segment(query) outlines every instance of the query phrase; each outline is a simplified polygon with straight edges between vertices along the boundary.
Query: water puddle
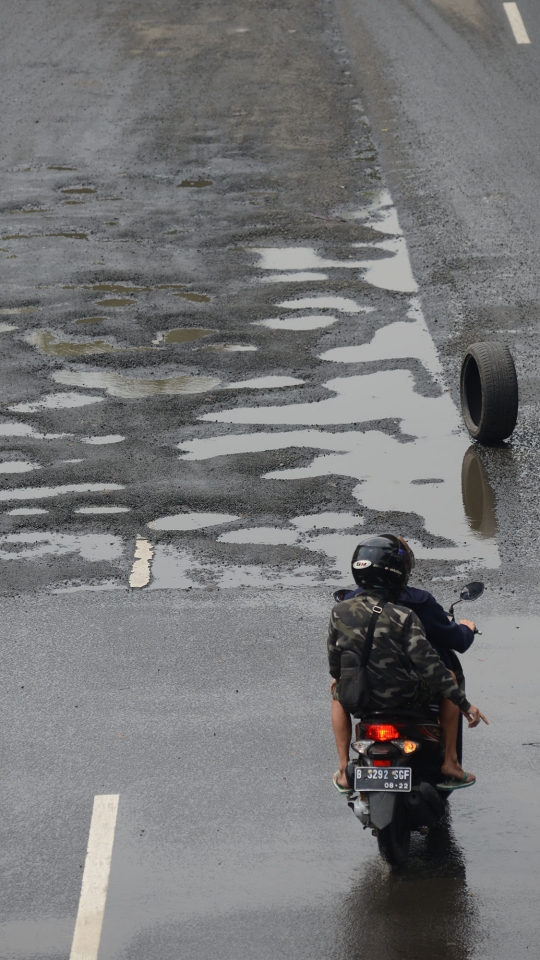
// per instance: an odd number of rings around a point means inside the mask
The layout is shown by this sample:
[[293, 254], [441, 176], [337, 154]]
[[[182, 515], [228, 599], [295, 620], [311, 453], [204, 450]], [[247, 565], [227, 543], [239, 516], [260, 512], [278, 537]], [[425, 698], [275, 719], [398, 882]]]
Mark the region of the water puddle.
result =
[[[275, 406], [241, 407], [202, 415], [201, 420], [247, 424], [322, 425], [350, 424], [375, 420], [400, 419], [403, 433], [414, 436], [445, 436], [460, 428], [460, 421], [448, 393], [435, 397], [425, 397], [415, 392], [414, 378], [409, 370], [399, 369], [363, 375], [339, 378], [327, 382], [322, 386], [335, 395], [315, 403], [293, 404]], [[428, 476], [437, 475], [432, 472]]]
[[258, 348], [253, 345], [229, 344], [225, 344], [221, 345], [216, 345], [206, 346], [201, 349], [216, 352], [255, 352]]
[[113, 483], [83, 483], [81, 484], [61, 485], [53, 487], [36, 487], [20, 488], [16, 490], [6, 490], [0, 491], [0, 501], [42, 499], [47, 498], [51, 498], [72, 493], [106, 493], [124, 489], [124, 485]]
[[168, 331], [161, 331], [156, 334], [156, 338], [151, 342], [154, 344], [179, 344], [193, 341], [197, 339], [205, 337], [211, 334], [215, 334], [217, 330], [202, 328], [178, 328]]
[[324, 281], [328, 280], [328, 275], [323, 273], [311, 272], [312, 273], [302, 272], [296, 272], [298, 273], [284, 274], [275, 274], [269, 277], [262, 277], [262, 282], [274, 283], [279, 282], [287, 283], [288, 282], [302, 282], [300, 283], [319, 281]]
[[[39, 412], [43, 410], [56, 410], [76, 408], [95, 403], [104, 402], [104, 398], [95, 396], [71, 392], [58, 393], [50, 394], [37, 401], [17, 403], [18, 404], [8, 405], [8, 409], [14, 412], [29, 413]], [[55, 435], [49, 435], [50, 439], [54, 436], [59, 437], [64, 435], [59, 434]], [[57, 379], [54, 375], [52, 379]]]
[[37, 214], [46, 213], [50, 212], [48, 208], [32, 207], [21, 208], [8, 210], [4, 211], [4, 214], [17, 216], [23, 214]]
[[296, 543], [298, 538], [296, 531], [270, 527], [259, 527], [233, 531], [222, 534], [217, 538], [218, 542], [235, 544], [274, 545], [292, 545]]
[[[408, 512], [423, 517], [426, 531], [444, 540], [448, 545], [428, 549], [417, 543], [418, 556], [452, 560], [479, 560], [487, 566], [495, 567], [500, 564], [496, 542], [477, 538], [467, 522], [459, 494], [461, 487], [461, 462], [469, 441], [461, 434], [459, 417], [449, 395], [444, 393], [437, 397], [423, 397], [415, 392], [413, 378], [409, 371], [401, 369], [329, 381], [325, 386], [334, 396], [316, 403], [238, 408], [204, 415], [202, 420], [241, 424], [325, 427], [384, 419], [400, 420], [402, 434], [416, 438], [408, 441], [374, 430], [361, 433], [356, 430], [335, 433], [331, 430], [302, 429], [290, 431], [232, 435], [189, 441], [179, 445], [187, 460], [288, 448], [305, 448], [320, 451], [308, 466], [269, 472], [265, 477], [274, 480], [291, 480], [318, 477], [347, 476], [358, 482], [351, 492], [364, 507], [381, 512]], [[336, 534], [328, 534], [304, 544], [307, 548], [325, 551], [343, 570], [348, 569], [350, 542]], [[417, 483], [435, 479], [441, 478], [441, 483]]]
[[302, 385], [304, 382], [303, 380], [285, 376], [271, 375], [270, 376], [254, 378], [249, 380], [236, 382], [225, 385], [225, 389], [273, 389], [285, 387]]
[[206, 303], [211, 301], [211, 297], [207, 295], [185, 292], [178, 292], [173, 295], [192, 302], [202, 302]]
[[[137, 399], [167, 395], [190, 395], [208, 391], [219, 385], [220, 380], [206, 376], [185, 375], [174, 377], [158, 379], [147, 379], [135, 377], [128, 377], [118, 373], [103, 371], [57, 371], [51, 376], [55, 381], [64, 385], [95, 389], [105, 390], [109, 396], [126, 399]], [[91, 402], [105, 399], [92, 397]], [[77, 394], [67, 394], [64, 396], [82, 396]]]
[[237, 521], [240, 518], [234, 515], [214, 513], [181, 513], [179, 514], [162, 517], [148, 523], [148, 527], [155, 530], [166, 531], [191, 531], [233, 522]]
[[3, 322], [0, 322], [0, 333], [4, 333], [13, 331], [18, 329], [17, 325], [15, 325]]
[[106, 445], [119, 443], [125, 440], [124, 435], [105, 435], [99, 436], [85, 438], [81, 438], [81, 442], [91, 445]]
[[77, 168], [76, 168], [69, 166], [50, 165], [46, 169], [57, 171], [76, 171]]
[[153, 545], [146, 538], [137, 537], [133, 564], [129, 579], [129, 586], [133, 588], [143, 588], [149, 583], [151, 576], [151, 569], [150, 565], [154, 555]]
[[396, 208], [394, 207], [392, 198], [389, 191], [385, 189], [378, 193], [377, 197], [371, 204], [366, 207], [361, 209], [353, 214], [353, 219], [358, 219], [362, 221], [364, 225], [372, 229], [377, 232], [393, 236], [402, 236], [402, 230], [400, 225]]
[[[278, 247], [276, 248], [253, 248], [254, 252], [258, 254], [261, 261], [257, 266], [261, 269], [267, 270], [296, 271], [304, 271], [316, 269], [328, 269], [332, 268], [355, 269], [362, 265], [353, 259], [345, 260], [334, 260], [322, 258], [312, 247]], [[312, 275], [308, 274], [308, 279]]]
[[363, 261], [357, 265], [365, 270], [364, 278], [365, 282], [382, 289], [405, 293], [413, 293], [418, 291], [418, 286], [413, 276], [407, 245], [404, 237], [398, 237], [377, 243], [371, 244], [354, 243], [355, 248], [368, 248], [374, 251], [382, 251], [392, 255], [381, 259]]
[[439, 379], [443, 373], [438, 354], [425, 321], [419, 300], [413, 297], [410, 302], [409, 309], [406, 315], [410, 320], [396, 322], [379, 329], [369, 343], [358, 346], [349, 346], [332, 349], [320, 355], [320, 359], [333, 362], [350, 363], [369, 362], [394, 359], [418, 358], [435, 379]]
[[56, 233], [48, 233], [44, 235], [47, 237], [61, 237], [71, 239], [84, 240], [88, 241], [88, 236], [86, 233], [72, 232], [58, 232]]
[[80, 342], [59, 339], [51, 330], [34, 331], [25, 337], [25, 341], [36, 348], [41, 352], [49, 356], [64, 357], [64, 358], [86, 356], [108, 353], [118, 352], [126, 348], [120, 348], [103, 340]]
[[197, 180], [183, 180], [181, 183], [177, 184], [177, 187], [184, 188], [203, 188], [208, 186], [213, 185], [213, 181], [209, 180], [199, 179]]
[[0, 537], [0, 560], [32, 560], [50, 555], [57, 556], [78, 553], [83, 560], [94, 562], [107, 561], [112, 562], [121, 558], [124, 551], [124, 543], [120, 538], [105, 534], [70, 535], [48, 532], [50, 533], [26, 533], [8, 534]]
[[211, 582], [212, 586], [220, 589], [239, 588], [256, 588], [271, 589], [275, 587], [303, 587], [325, 582], [316, 566], [299, 565], [292, 571], [254, 565], [240, 565], [214, 560], [210, 568], [185, 549], [179, 549], [169, 544], [156, 544], [152, 567], [152, 583], [149, 590], [168, 589], [188, 589], [206, 587]]
[[254, 321], [252, 325], [265, 327], [277, 330], [304, 331], [326, 328], [338, 322], [338, 318], [325, 315], [315, 315], [311, 316], [293, 316], [285, 318], [272, 318], [258, 321]]
[[92, 187], [71, 187], [69, 188], [62, 188], [61, 193], [70, 195], [81, 194], [88, 195], [97, 193], [97, 189]]
[[0, 464], [0, 474], [21, 474], [33, 471], [34, 470], [40, 469], [40, 465], [31, 463], [27, 461], [2, 461]]
[[84, 286], [83, 289], [91, 290], [95, 292], [100, 292], [116, 294], [130, 294], [142, 292], [149, 292], [154, 288], [146, 286], [138, 286], [120, 283], [99, 283], [87, 286]]
[[317, 310], [326, 309], [348, 314], [365, 313], [373, 312], [374, 308], [370, 306], [359, 305], [358, 303], [350, 298], [338, 296], [326, 296], [322, 295], [313, 297], [304, 297], [296, 299], [283, 301], [278, 303], [278, 307], [297, 310]]
[[11, 510], [5, 511], [6, 515], [13, 516], [33, 516], [47, 514], [50, 512], [46, 509], [40, 508], [16, 508]]
[[133, 298], [110, 298], [96, 301], [96, 305], [101, 307], [114, 308], [125, 307], [130, 306], [138, 302]]
[[[407, 293], [417, 292], [418, 287], [413, 276], [409, 255], [405, 239], [401, 234], [395, 208], [384, 206], [389, 196], [386, 191], [372, 207], [371, 215], [373, 224], [380, 228], [379, 232], [392, 233], [392, 238], [378, 242], [352, 244], [353, 248], [367, 250], [374, 256], [367, 260], [357, 260], [353, 258], [338, 260], [327, 259], [317, 253], [315, 249], [311, 247], [253, 248], [262, 260], [258, 266], [264, 270], [299, 270], [304, 271], [336, 269], [359, 269], [364, 271], [364, 281], [372, 285], [385, 290]], [[307, 282], [311, 279], [320, 279], [321, 274], [298, 273], [275, 275], [269, 279], [275, 282], [298, 278]], [[362, 211], [356, 216], [361, 217]]]
[[71, 200], [67, 201], [63, 201], [62, 205], [84, 205], [86, 201], [80, 200]]
[[80, 507], [73, 511], [77, 514], [88, 515], [101, 515], [125, 513], [130, 512], [130, 508], [123, 506], [90, 506], [86, 507]]
[[14, 307], [10, 308], [0, 308], [0, 315], [5, 316], [17, 315], [21, 315], [30, 313], [35, 312], [40, 308], [37, 307]]
[[77, 324], [81, 324], [81, 325], [85, 324], [100, 323], [106, 322], [106, 320], [110, 318], [100, 317], [84, 317], [86, 318], [81, 318], [74, 321]]
[[25, 437], [40, 440], [50, 440], [70, 437], [72, 434], [60, 433], [42, 434], [29, 424], [17, 422], [0, 423], [0, 437], [8, 438], [15, 437]]
[[492, 538], [496, 536], [498, 528], [496, 514], [496, 504], [494, 492], [489, 483], [485, 469], [476, 447], [472, 445], [465, 453], [462, 466], [462, 496], [465, 513], [471, 529], [478, 536], [484, 538]]
[[[352, 247], [366, 249], [374, 252], [376, 259], [381, 252], [391, 254], [381, 259], [357, 260], [351, 258], [347, 260], [330, 260], [320, 256], [314, 248], [306, 247], [274, 248], [255, 248], [261, 259], [260, 268], [270, 270], [361, 269], [365, 271], [364, 280], [371, 285], [388, 290], [403, 292], [416, 292], [418, 288], [413, 276], [408, 251], [405, 240], [402, 235], [376, 243], [355, 243]], [[313, 279], [326, 279], [325, 275], [314, 273], [277, 274], [269, 278], [271, 282], [299, 279], [308, 282]]]

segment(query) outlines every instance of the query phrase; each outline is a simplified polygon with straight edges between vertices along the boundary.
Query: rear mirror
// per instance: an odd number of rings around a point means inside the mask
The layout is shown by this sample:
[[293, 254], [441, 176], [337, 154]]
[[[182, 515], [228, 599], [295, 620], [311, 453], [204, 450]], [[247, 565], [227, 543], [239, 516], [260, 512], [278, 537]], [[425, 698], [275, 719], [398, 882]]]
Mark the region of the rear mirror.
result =
[[348, 588], [346, 589], [339, 589], [333, 593], [333, 597], [336, 603], [342, 602], [345, 598], [352, 590]]
[[479, 581], [473, 581], [463, 587], [460, 593], [460, 600], [466, 600], [473, 601], [479, 598], [484, 593], [484, 584]]

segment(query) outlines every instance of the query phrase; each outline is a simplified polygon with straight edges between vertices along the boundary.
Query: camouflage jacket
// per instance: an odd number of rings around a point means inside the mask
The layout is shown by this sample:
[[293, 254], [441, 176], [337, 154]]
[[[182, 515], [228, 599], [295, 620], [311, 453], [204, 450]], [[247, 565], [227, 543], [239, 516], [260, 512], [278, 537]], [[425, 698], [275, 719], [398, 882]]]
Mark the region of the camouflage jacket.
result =
[[[420, 620], [410, 609], [389, 602], [385, 606], [376, 623], [371, 654], [366, 668], [370, 687], [373, 708], [382, 709], [391, 705], [397, 706], [413, 699], [422, 679], [441, 695], [450, 699], [464, 711], [470, 708], [469, 702], [427, 639]], [[328, 639], [328, 654], [330, 673], [336, 679], [340, 678], [341, 653], [343, 648], [352, 645], [361, 654], [373, 608], [378, 603], [382, 603], [380, 596], [374, 593], [363, 593], [335, 605], [331, 614]]]

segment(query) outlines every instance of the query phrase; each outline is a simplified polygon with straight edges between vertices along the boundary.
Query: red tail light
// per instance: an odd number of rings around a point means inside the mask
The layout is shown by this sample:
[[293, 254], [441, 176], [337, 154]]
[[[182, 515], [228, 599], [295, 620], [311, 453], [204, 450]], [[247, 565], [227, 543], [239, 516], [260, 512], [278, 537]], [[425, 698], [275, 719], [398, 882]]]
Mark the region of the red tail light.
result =
[[385, 741], [399, 739], [399, 731], [392, 725], [386, 724], [382, 725], [370, 724], [365, 729], [365, 738], [370, 740], [379, 741]]
[[389, 760], [374, 760], [372, 764], [376, 767], [390, 767], [391, 765], [391, 761]]

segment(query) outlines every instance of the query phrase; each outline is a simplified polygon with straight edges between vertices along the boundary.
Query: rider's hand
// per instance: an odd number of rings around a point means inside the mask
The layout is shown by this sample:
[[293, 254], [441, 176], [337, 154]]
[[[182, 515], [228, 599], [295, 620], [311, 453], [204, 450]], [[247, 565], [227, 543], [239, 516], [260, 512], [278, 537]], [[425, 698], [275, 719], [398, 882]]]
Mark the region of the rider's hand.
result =
[[469, 728], [472, 728], [478, 726], [481, 720], [489, 726], [489, 722], [487, 719], [480, 711], [478, 707], [471, 705], [469, 711], [463, 711], [464, 715], [467, 719]]
[[335, 678], [333, 678], [330, 685], [330, 690], [331, 694], [333, 694], [337, 681]]
[[458, 622], [466, 626], [474, 633], [476, 628], [475, 623], [472, 621], [464, 619], [463, 619]]

